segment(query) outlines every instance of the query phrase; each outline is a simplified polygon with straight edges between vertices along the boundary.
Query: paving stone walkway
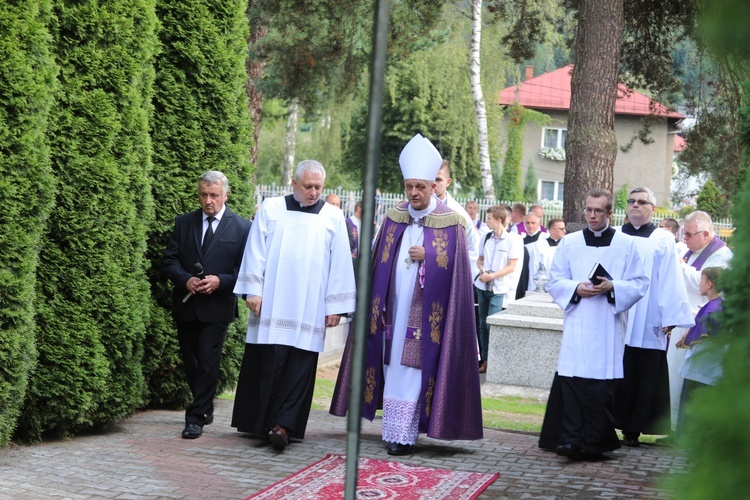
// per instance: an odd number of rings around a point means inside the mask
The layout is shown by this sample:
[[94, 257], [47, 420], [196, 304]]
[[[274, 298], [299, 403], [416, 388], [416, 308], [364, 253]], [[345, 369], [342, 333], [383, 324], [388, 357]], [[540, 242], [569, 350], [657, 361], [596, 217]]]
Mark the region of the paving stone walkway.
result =
[[[153, 498], [176, 499], [242, 499], [258, 491], [331, 453], [346, 454], [346, 419], [334, 417], [323, 411], [312, 411], [305, 442], [294, 442], [281, 454], [268, 445], [236, 432], [230, 425], [233, 402], [217, 399], [214, 424], [206, 427], [201, 438], [189, 441], [181, 438], [183, 411], [152, 410], [141, 412], [101, 431], [64, 440], [0, 450], [0, 499], [134, 499]], [[674, 449], [656, 445], [643, 445], [638, 448], [623, 448], [610, 454], [609, 459], [597, 462], [574, 462], [537, 448], [537, 434], [485, 429], [484, 440], [447, 442], [420, 437], [415, 455], [391, 459], [437, 468], [500, 473], [499, 478], [481, 495], [480, 499], [562, 498], [669, 498], [669, 494], [660, 489], [660, 482], [667, 474], [680, 473], [685, 469], [685, 458]], [[360, 455], [388, 460], [380, 435], [380, 421], [362, 423]]]

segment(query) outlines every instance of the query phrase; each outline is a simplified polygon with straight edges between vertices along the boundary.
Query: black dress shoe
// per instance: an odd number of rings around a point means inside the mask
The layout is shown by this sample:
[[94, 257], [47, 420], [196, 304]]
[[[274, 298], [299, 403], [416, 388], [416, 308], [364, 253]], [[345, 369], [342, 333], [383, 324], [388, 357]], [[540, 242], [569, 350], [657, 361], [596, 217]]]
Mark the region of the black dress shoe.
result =
[[408, 455], [414, 453], [414, 446], [408, 444], [390, 443], [387, 452], [389, 455], [398, 456], [403, 456]]
[[283, 451], [288, 444], [288, 435], [287, 431], [283, 426], [277, 425], [269, 434], [269, 438], [273, 446], [273, 448], [279, 451]]
[[623, 432], [623, 445], [631, 447], [639, 447], [640, 443], [639, 442], [639, 437], [640, 433]]
[[205, 415], [205, 421], [204, 425], [210, 425], [212, 424], [214, 420], [214, 416], [213, 411], [212, 413]]
[[625, 446], [634, 447], [638, 447], [640, 446], [639, 439], [637, 438], [632, 438], [626, 437], [623, 439], [623, 443]]
[[577, 446], [571, 443], [565, 443], [567, 444], [560, 445], [556, 447], [555, 452], [559, 455], [564, 456], [569, 458], [573, 458], [578, 457], [581, 453], [581, 449]]
[[194, 423], [188, 423], [185, 427], [182, 433], [182, 438], [187, 439], [195, 439], [201, 436], [202, 432], [202, 426]]

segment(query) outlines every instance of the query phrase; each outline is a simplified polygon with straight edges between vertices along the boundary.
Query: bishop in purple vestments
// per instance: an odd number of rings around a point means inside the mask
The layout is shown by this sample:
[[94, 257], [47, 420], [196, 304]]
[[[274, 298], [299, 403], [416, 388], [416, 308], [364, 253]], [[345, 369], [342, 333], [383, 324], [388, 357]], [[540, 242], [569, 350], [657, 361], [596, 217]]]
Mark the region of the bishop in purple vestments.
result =
[[[481, 398], [477, 362], [476, 338], [473, 311], [473, 295], [465, 233], [462, 217], [431, 195], [436, 174], [441, 162], [439, 154], [428, 140], [418, 135], [403, 150], [400, 160], [408, 200], [388, 212], [376, 240], [373, 255], [373, 285], [366, 353], [363, 416], [372, 421], [378, 408], [383, 408], [383, 440], [389, 443], [388, 454], [403, 455], [413, 452], [419, 433], [426, 433], [429, 437], [449, 440], [482, 438]], [[330, 412], [339, 416], [345, 415], [351, 368], [351, 336], [345, 350]]]

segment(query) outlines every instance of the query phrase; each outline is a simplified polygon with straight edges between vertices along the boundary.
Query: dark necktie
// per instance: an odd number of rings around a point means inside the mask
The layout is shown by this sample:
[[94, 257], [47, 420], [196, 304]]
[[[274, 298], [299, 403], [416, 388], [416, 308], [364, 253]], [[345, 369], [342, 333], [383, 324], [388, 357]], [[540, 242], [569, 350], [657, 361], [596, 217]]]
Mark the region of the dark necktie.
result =
[[205, 254], [207, 250], [214, 233], [212, 223], [216, 218], [212, 216], [207, 217], [208, 227], [204, 235], [202, 246], [202, 253]]

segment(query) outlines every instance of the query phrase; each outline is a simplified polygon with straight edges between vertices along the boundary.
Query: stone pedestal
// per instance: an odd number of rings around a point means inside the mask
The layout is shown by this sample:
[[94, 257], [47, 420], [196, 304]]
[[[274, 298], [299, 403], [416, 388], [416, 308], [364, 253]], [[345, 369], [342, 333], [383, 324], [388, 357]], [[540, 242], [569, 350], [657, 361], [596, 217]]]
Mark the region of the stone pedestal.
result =
[[552, 300], [548, 293], [530, 293], [524, 298], [511, 304], [505, 311], [487, 317], [490, 334], [486, 382], [507, 385], [537, 388], [548, 390], [551, 386], [557, 363], [563, 329], [563, 312]]

